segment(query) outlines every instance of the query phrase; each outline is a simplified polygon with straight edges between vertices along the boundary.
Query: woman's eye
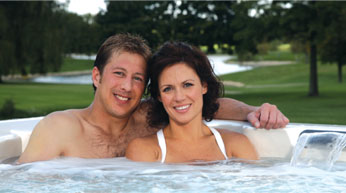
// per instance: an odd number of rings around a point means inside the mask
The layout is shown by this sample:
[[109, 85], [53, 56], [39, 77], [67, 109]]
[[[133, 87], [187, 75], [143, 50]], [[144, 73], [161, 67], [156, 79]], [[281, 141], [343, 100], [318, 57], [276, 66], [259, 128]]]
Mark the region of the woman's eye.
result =
[[167, 87], [163, 89], [163, 92], [167, 92], [171, 90], [171, 88], [169, 87]]
[[193, 86], [193, 84], [191, 83], [185, 83], [184, 86], [185, 88]]

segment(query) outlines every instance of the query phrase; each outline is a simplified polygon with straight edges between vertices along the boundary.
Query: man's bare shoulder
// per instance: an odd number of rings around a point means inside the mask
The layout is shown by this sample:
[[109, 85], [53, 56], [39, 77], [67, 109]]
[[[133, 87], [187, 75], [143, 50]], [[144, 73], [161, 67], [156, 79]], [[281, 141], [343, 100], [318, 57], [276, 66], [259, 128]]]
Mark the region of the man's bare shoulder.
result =
[[76, 135], [80, 134], [81, 129], [82, 127], [80, 123], [79, 124], [82, 111], [78, 110], [69, 110], [63, 111], [54, 112], [48, 115], [39, 122], [35, 127], [32, 133], [29, 141], [27, 146], [25, 150], [22, 154], [18, 161], [20, 163], [52, 159], [57, 157], [63, 155], [66, 148], [66, 142], [74, 140]]
[[64, 111], [58, 111], [51, 113], [44, 118], [35, 126], [32, 136], [33, 140], [50, 140], [53, 144], [53, 142], [60, 143], [59, 141], [64, 141], [72, 138], [76, 136], [80, 136], [83, 130], [82, 121], [82, 116], [83, 110], [66, 110]]
[[42, 126], [38, 128], [45, 129], [49, 129], [52, 133], [55, 129], [55, 131], [62, 132], [67, 130], [70, 132], [76, 132], [81, 129], [82, 129], [81, 123], [82, 119], [83, 110], [72, 110], [58, 111], [51, 113], [44, 118], [39, 122], [38, 126]]

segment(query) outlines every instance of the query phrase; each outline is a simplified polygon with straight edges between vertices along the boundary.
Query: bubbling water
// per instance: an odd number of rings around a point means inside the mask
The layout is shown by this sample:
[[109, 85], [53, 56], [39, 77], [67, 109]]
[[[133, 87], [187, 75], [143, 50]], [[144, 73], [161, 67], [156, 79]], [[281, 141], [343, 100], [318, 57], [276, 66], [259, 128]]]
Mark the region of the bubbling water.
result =
[[339, 192], [344, 191], [344, 186], [346, 183], [346, 164], [342, 163], [338, 163], [329, 171], [313, 167], [301, 168], [291, 166], [287, 160], [271, 159], [262, 160], [250, 163], [242, 162], [238, 160], [230, 160], [217, 162], [178, 164], [142, 163], [129, 161], [124, 158], [98, 159], [59, 158], [60, 159], [18, 165], [10, 164], [0, 164], [0, 192], [95, 192], [298, 192]]

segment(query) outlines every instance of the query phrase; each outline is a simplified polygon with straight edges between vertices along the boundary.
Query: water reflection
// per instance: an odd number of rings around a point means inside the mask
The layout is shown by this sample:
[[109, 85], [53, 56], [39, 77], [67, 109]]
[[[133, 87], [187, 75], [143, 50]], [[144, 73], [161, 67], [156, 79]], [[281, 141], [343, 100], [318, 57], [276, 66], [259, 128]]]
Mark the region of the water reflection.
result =
[[208, 57], [211, 63], [214, 68], [214, 71], [216, 75], [221, 75], [238, 72], [243, 71], [250, 70], [254, 67], [248, 66], [242, 66], [238, 64], [234, 63], [233, 64], [225, 63], [225, 61], [232, 58], [232, 56], [226, 55], [212, 55]]
[[71, 84], [92, 84], [92, 81], [91, 74], [85, 74], [81, 75], [77, 75], [61, 76], [45, 76], [33, 78], [29, 81], [40, 83], [52, 83]]

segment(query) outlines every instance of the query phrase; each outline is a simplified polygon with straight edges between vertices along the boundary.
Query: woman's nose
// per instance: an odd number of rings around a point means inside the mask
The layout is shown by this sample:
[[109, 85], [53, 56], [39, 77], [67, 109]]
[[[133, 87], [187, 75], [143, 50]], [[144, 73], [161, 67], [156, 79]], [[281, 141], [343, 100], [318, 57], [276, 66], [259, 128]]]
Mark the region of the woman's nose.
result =
[[175, 100], [177, 101], [181, 101], [185, 99], [185, 94], [183, 90], [181, 89], [176, 89], [175, 92]]

